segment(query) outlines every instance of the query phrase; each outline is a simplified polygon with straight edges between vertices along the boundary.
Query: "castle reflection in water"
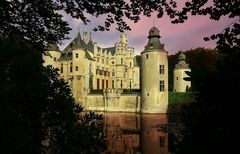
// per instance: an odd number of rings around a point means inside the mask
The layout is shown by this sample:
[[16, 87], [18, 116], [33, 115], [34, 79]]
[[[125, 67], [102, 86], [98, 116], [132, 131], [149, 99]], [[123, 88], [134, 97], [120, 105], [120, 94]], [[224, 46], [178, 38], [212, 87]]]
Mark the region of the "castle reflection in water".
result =
[[106, 153], [115, 154], [168, 154], [168, 134], [166, 129], [167, 123], [167, 114], [148, 114], [126, 113], [103, 113], [104, 117], [105, 133], [107, 139], [108, 149]]

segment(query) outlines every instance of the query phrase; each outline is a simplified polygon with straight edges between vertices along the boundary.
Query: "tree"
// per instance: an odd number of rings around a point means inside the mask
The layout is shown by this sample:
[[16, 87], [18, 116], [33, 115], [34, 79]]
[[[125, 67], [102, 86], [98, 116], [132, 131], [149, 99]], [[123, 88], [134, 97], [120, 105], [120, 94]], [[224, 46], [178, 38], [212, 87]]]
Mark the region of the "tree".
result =
[[178, 4], [181, 3], [174, 0], [153, 0], [151, 1], [135, 0], [126, 1], [122, 0], [115, 1], [103, 0], [94, 1], [96, 0], [38, 0], [34, 1], [26, 0], [4, 0], [0, 2], [0, 38], [6, 38], [12, 33], [21, 35], [25, 39], [30, 40], [32, 43], [45, 46], [49, 43], [56, 43], [63, 39], [65, 39], [70, 29], [67, 23], [63, 19], [63, 13], [69, 14], [74, 18], [81, 19], [86, 24], [90, 21], [87, 17], [87, 15], [96, 16], [94, 17], [104, 16], [105, 20], [104, 25], [100, 25], [93, 30], [108, 30], [112, 24], [117, 24], [117, 29], [121, 31], [126, 30], [130, 30], [130, 28], [125, 20], [126, 19], [132, 20], [134, 22], [139, 22], [141, 14], [150, 18], [153, 12], [157, 12], [157, 17], [161, 18], [165, 13], [172, 19], [172, 23], [181, 23], [187, 20], [189, 13], [193, 15], [209, 15], [210, 19], [214, 20], [218, 20], [222, 17], [228, 15], [229, 18], [234, 18], [237, 20], [225, 30], [223, 34], [219, 34], [211, 36], [212, 39], [219, 39], [218, 44], [224, 44], [239, 50], [237, 46], [239, 42], [239, 17], [239, 9], [238, 7], [240, 4], [239, 0], [221, 1], [215, 0], [211, 2], [207, 0], [194, 0], [185, 2], [185, 6], [183, 8], [179, 8]]
[[52, 153], [56, 154], [67, 153], [97, 153], [105, 148], [105, 141], [103, 138], [103, 129], [102, 116], [91, 112], [86, 114], [82, 113], [83, 108], [76, 104], [72, 96], [70, 88], [63, 80], [59, 80], [57, 70], [50, 67], [43, 67], [41, 61], [40, 52], [37, 51], [30, 45], [26, 42], [21, 40], [21, 38], [16, 38], [13, 40], [1, 40], [0, 43], [0, 75], [0, 128], [1, 134], [0, 153]]

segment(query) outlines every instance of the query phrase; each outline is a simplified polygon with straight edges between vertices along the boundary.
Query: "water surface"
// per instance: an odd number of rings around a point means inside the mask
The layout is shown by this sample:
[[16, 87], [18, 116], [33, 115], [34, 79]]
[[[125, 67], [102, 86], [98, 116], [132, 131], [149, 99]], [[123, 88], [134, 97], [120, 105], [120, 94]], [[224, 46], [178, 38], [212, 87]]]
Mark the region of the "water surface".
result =
[[168, 123], [167, 116], [166, 114], [149, 114], [127, 113], [103, 113], [104, 119], [104, 131], [106, 136], [108, 148], [106, 153], [117, 154], [168, 154], [168, 133], [166, 127]]

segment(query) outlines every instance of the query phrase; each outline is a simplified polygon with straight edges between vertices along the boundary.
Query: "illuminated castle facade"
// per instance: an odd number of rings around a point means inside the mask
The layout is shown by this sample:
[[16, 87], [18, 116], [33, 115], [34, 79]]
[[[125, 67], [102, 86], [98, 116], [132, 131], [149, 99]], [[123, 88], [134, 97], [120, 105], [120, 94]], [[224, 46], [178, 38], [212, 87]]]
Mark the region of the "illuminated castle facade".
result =
[[122, 33], [120, 37], [120, 41], [116, 43], [113, 47], [105, 48], [100, 47], [91, 39], [91, 35], [85, 32], [82, 36], [78, 33], [77, 37], [61, 52], [56, 45], [53, 45], [47, 49], [43, 55], [44, 65], [51, 65], [59, 70], [60, 77], [69, 83], [75, 100], [87, 110], [110, 111], [130, 112], [153, 113], [167, 113], [168, 97], [168, 54], [160, 40], [159, 30], [155, 27], [150, 29], [148, 39], [150, 40], [141, 54], [141, 60], [137, 60], [137, 58], [132, 47], [128, 47], [128, 42], [126, 34]]

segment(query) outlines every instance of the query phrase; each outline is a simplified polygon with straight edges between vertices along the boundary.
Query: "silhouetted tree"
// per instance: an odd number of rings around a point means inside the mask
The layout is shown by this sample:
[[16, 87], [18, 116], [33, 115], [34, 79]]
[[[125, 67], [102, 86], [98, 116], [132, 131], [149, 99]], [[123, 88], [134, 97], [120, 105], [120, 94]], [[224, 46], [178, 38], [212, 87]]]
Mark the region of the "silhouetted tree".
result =
[[50, 67], [42, 67], [40, 52], [36, 51], [32, 46], [18, 38], [14, 40], [1, 40], [0, 43], [0, 75], [0, 133], [1, 131], [0, 139], [0, 153], [51, 153], [55, 154], [74, 153], [98, 153], [105, 148], [105, 142], [103, 138], [103, 124], [101, 121], [103, 117], [92, 112], [86, 114], [82, 113], [83, 108], [76, 104], [72, 96], [70, 88], [64, 80], [60, 80], [57, 72], [58, 71]]

